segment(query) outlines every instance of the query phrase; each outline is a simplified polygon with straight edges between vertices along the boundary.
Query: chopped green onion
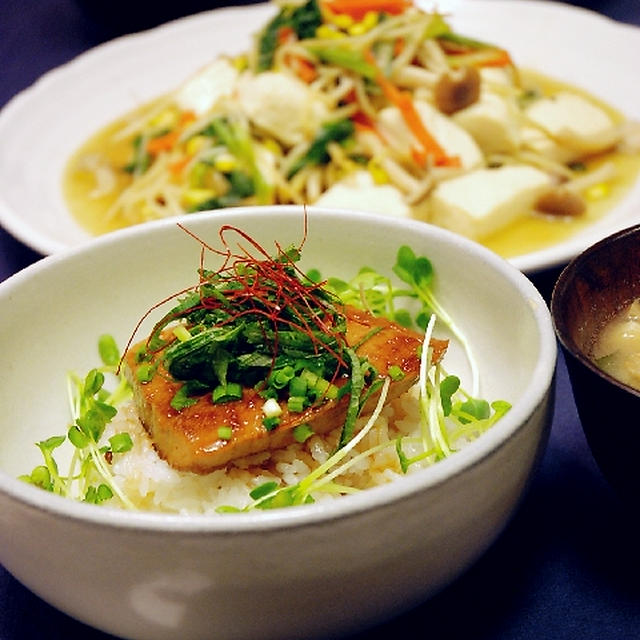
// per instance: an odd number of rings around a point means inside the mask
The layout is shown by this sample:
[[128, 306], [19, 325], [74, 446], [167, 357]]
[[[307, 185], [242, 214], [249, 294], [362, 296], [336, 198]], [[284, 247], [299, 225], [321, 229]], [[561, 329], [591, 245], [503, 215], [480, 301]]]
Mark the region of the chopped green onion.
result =
[[269, 417], [265, 417], [262, 422], [264, 427], [269, 431], [274, 429], [280, 424], [281, 420], [279, 416], [271, 416]]
[[307, 386], [311, 388], [314, 387], [318, 380], [318, 375], [308, 369], [304, 369], [299, 376], [306, 382]]
[[233, 432], [231, 427], [229, 426], [222, 426], [217, 429], [218, 436], [219, 438], [223, 440], [230, 440]]
[[306, 398], [302, 396], [290, 396], [288, 399], [288, 407], [289, 411], [296, 413], [301, 413], [305, 408], [306, 402]]
[[308, 388], [307, 380], [301, 376], [296, 376], [290, 380], [289, 385], [289, 392], [290, 396], [295, 396], [306, 397]]
[[177, 325], [173, 330], [175, 337], [182, 342], [189, 340], [192, 336], [186, 327], [182, 325]]
[[318, 378], [313, 388], [316, 393], [318, 397], [329, 399], [336, 399], [338, 392], [338, 388], [327, 380], [323, 378]]
[[265, 402], [263, 406], [263, 413], [266, 418], [270, 418], [279, 417], [282, 413], [282, 408], [276, 399], [272, 398], [268, 398]]
[[390, 377], [393, 381], [397, 381], [402, 380], [405, 376], [404, 371], [397, 365], [390, 365], [388, 372]]
[[293, 378], [295, 374], [294, 368], [288, 365], [273, 372], [269, 379], [269, 384], [277, 389], [282, 389], [288, 385]]
[[142, 383], [146, 383], [150, 382], [153, 378], [156, 370], [156, 366], [150, 363], [142, 363], [136, 371], [136, 377], [138, 381]]
[[293, 436], [296, 441], [300, 443], [304, 442], [314, 434], [313, 430], [308, 424], [304, 423], [305, 424], [297, 425], [293, 430]]

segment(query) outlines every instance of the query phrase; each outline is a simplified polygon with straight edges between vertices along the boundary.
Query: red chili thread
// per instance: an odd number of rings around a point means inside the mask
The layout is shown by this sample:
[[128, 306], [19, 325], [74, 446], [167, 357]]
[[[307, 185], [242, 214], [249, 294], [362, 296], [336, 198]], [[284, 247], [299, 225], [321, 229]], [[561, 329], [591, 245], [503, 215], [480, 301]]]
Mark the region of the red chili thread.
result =
[[[222, 225], [218, 233], [225, 250], [215, 249], [196, 234], [180, 223], [176, 223], [179, 228], [197, 241], [201, 246], [199, 264], [199, 282], [167, 297], [150, 308], [137, 323], [128, 341], [118, 367], [119, 371], [126, 353], [129, 349], [142, 323], [155, 309], [185, 294], [202, 288], [208, 283], [218, 280], [233, 281], [241, 286], [220, 291], [230, 304], [250, 305], [249, 307], [235, 313], [229, 312], [229, 318], [220, 322], [219, 327], [236, 320], [240, 317], [251, 314], [263, 317], [271, 323], [274, 332], [273, 357], [274, 362], [278, 351], [278, 325], [283, 324], [306, 334], [312, 342], [317, 353], [318, 349], [325, 349], [339, 362], [333, 377], [337, 377], [339, 369], [347, 366], [341, 355], [315, 335], [314, 327], [326, 336], [334, 337], [339, 343], [346, 344], [345, 336], [334, 330], [334, 320], [341, 315], [337, 309], [319, 298], [314, 292], [321, 289], [327, 282], [312, 283], [276, 241], [277, 257], [273, 259], [262, 246], [246, 232], [232, 225]], [[225, 235], [230, 232], [238, 234], [266, 259], [258, 260], [245, 248], [238, 244], [239, 253], [234, 253]], [[207, 251], [223, 258], [223, 263], [212, 275], [206, 276], [205, 259]], [[191, 307], [188, 311], [219, 308], [222, 303], [218, 298], [205, 296], [201, 294], [200, 306]], [[154, 327], [150, 336], [156, 335], [158, 328], [178, 319], [182, 314], [169, 312]], [[301, 252], [307, 238], [308, 228], [307, 210], [305, 206], [304, 213], [303, 237], [296, 251]], [[297, 321], [282, 317], [285, 310], [293, 314]], [[293, 270], [297, 277], [287, 272], [288, 268]]]

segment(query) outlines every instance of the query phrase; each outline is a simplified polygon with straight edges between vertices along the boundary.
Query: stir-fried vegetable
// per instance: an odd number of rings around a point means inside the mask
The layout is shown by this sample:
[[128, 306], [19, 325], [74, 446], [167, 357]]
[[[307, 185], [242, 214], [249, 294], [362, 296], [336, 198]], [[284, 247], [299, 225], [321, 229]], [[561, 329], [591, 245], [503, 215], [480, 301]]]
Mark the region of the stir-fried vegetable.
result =
[[[162, 217], [242, 205], [293, 204], [353, 208], [355, 193], [362, 192], [361, 208], [397, 216], [416, 217], [490, 244], [522, 243], [517, 227], [526, 218], [550, 231], [549, 244], [567, 233], [556, 220], [574, 218], [576, 229], [589, 217], [591, 200], [610, 199], [621, 184], [622, 164], [595, 189], [584, 187], [583, 174], [595, 174], [603, 153], [638, 151], [632, 135], [626, 135], [621, 116], [577, 89], [517, 68], [510, 52], [498, 45], [455, 31], [447, 16], [436, 9], [427, 11], [407, 0], [277, 0], [275, 14], [254, 36], [251, 47], [234, 57], [223, 54], [172, 91], [137, 110], [80, 150], [66, 175], [68, 200], [77, 218], [98, 232]], [[455, 179], [467, 179], [489, 197], [460, 202], [447, 191]], [[500, 189], [493, 180], [505, 170], [511, 174], [511, 189]], [[571, 195], [569, 207], [552, 192], [559, 183]], [[536, 245], [548, 242], [541, 229], [535, 241]], [[570, 101], [558, 99], [570, 93]]]
[[287, 177], [291, 178], [303, 168], [308, 165], [321, 164], [328, 162], [330, 156], [327, 150], [328, 144], [333, 141], [338, 142], [342, 142], [349, 138], [354, 132], [354, 125], [352, 121], [346, 119], [335, 122], [325, 124], [304, 155], [295, 161], [288, 172]]

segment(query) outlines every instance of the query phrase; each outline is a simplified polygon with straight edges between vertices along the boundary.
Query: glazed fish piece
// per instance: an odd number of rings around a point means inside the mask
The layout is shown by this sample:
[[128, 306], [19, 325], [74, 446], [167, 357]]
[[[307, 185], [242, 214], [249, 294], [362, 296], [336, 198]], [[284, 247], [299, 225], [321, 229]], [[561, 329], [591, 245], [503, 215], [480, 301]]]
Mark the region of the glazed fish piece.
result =
[[[137, 380], [136, 371], [140, 365], [135, 356], [140, 345], [136, 345], [126, 353], [125, 362], [127, 376], [133, 386], [135, 403], [142, 423], [149, 434], [159, 455], [175, 469], [205, 474], [235, 459], [266, 450], [282, 448], [294, 442], [294, 428], [307, 423], [316, 434], [326, 433], [344, 423], [349, 399], [348, 394], [337, 400], [326, 400], [299, 413], [290, 412], [284, 402], [280, 425], [268, 431], [263, 425], [263, 399], [254, 388], [244, 388], [242, 399], [216, 404], [211, 401], [210, 394], [203, 396], [194, 404], [178, 411], [171, 407], [171, 400], [181, 385], [160, 369], [149, 382], [142, 383]], [[348, 308], [346, 339], [350, 346], [358, 345], [373, 329], [380, 329], [358, 346], [357, 353], [367, 358], [381, 376], [386, 376], [393, 365], [400, 367], [404, 374], [403, 378], [391, 383], [388, 394], [389, 400], [407, 391], [418, 379], [420, 366], [419, 349], [422, 343], [421, 335], [385, 319], [375, 317], [364, 311]], [[433, 361], [439, 361], [446, 350], [449, 341], [432, 339]], [[218, 429], [223, 426], [231, 428], [231, 438], [220, 438]], [[371, 412], [377, 400], [374, 394], [366, 404], [365, 412]]]

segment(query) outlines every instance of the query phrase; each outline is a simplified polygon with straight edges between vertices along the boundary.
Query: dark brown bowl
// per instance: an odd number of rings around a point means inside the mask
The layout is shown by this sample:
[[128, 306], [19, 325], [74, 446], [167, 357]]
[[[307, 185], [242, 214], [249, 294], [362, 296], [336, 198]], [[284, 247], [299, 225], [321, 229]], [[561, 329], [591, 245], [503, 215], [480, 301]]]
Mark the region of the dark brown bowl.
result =
[[590, 247], [573, 260], [562, 272], [555, 286], [551, 301], [551, 312], [556, 332], [565, 357], [578, 411], [587, 440], [593, 455], [601, 470], [612, 486], [624, 494], [638, 497], [640, 490], [640, 392], [606, 374], [588, 357], [596, 335], [606, 321], [640, 294], [640, 224], [611, 235]]

